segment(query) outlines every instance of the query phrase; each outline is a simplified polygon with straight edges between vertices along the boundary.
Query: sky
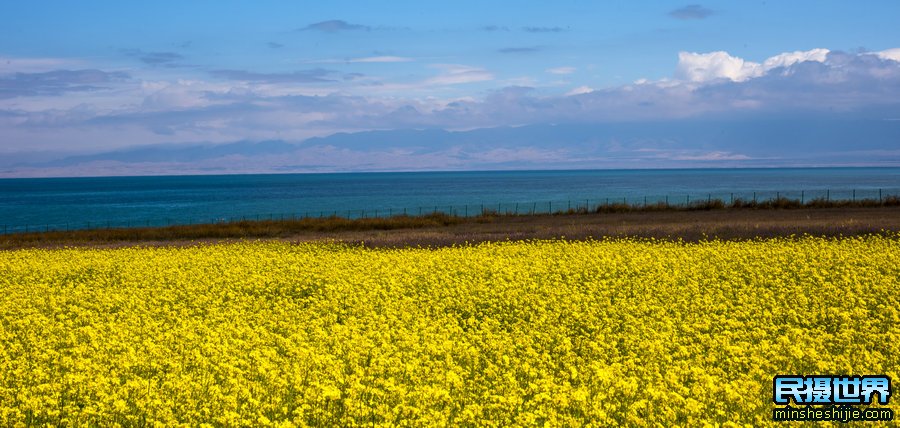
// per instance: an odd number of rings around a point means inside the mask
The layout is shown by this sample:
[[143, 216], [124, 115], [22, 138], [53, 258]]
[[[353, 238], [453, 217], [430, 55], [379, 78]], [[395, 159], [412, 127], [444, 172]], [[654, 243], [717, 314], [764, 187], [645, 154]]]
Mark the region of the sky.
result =
[[893, 1], [724, 1], [720, 2], [536, 1], [499, 2], [477, 1], [189, 1], [122, 2], [118, 1], [4, 1], [0, 18], [0, 177], [206, 173], [496, 169], [900, 165], [900, 3]]

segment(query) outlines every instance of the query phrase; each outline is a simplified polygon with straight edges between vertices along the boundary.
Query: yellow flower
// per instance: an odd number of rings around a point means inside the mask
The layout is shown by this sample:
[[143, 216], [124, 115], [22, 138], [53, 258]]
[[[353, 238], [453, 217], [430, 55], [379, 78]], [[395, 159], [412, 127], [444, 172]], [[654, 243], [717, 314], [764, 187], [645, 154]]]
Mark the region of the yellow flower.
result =
[[900, 366], [900, 235], [831, 239], [809, 237], [755, 241], [686, 243], [657, 240], [549, 241], [491, 243], [435, 249], [374, 249], [336, 244], [239, 243], [178, 248], [69, 249], [0, 251], [0, 426], [50, 425], [265, 426], [380, 425], [477, 426], [778, 426], [771, 418], [772, 377], [777, 374], [886, 374], [896, 380]]

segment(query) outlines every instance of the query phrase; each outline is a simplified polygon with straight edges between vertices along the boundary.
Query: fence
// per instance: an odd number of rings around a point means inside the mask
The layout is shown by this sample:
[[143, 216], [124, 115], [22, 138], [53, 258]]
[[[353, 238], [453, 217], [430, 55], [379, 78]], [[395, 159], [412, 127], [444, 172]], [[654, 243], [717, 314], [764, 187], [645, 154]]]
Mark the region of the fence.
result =
[[475, 217], [486, 213], [505, 215], [535, 215], [574, 212], [594, 212], [606, 209], [679, 208], [698, 207], [718, 201], [723, 205], [753, 205], [778, 201], [795, 201], [802, 205], [809, 205], [816, 202], [835, 203], [845, 202], [900, 203], [900, 188], [882, 189], [818, 190], [692, 193], [644, 196], [618, 196], [521, 202], [503, 202], [451, 205], [436, 205], [396, 208], [291, 211], [283, 213], [251, 214], [203, 217], [175, 216], [164, 218], [137, 220], [99, 220], [16, 225], [2, 224], [1, 234], [37, 232], [146, 227], [159, 227], [181, 225], [230, 223], [242, 221], [282, 220], [293, 220], [313, 218], [340, 217], [349, 219], [394, 217], [399, 215], [420, 216], [438, 213], [463, 217]]

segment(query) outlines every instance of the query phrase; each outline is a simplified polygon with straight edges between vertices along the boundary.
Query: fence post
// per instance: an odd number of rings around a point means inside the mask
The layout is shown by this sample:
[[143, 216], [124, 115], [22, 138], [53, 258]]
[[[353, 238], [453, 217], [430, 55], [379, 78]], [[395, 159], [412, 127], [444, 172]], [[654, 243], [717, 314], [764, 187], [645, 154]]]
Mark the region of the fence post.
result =
[[[271, 213], [267, 216], [269, 221], [282, 221], [299, 219], [296, 213], [287, 214], [283, 213], [277, 214]], [[133, 226], [130, 220], [126, 220], [124, 226], [117, 222], [117, 227], [140, 227], [141, 223], [147, 227], [151, 227], [151, 220], [136, 220]], [[69, 222], [54, 226], [54, 230], [67, 231], [78, 230], [78, 226], [73, 227]], [[648, 208], [650, 200], [648, 196], [644, 195], [632, 207]], [[194, 225], [193, 219], [188, 219], [183, 223], [174, 222], [173, 218], [165, 218], [165, 226], [171, 226], [177, 224]], [[885, 204], [884, 188], [878, 188], [878, 204]], [[533, 202], [530, 211], [526, 210], [526, 215], [538, 215], [537, 202]], [[800, 206], [806, 206], [806, 190], [800, 190]], [[455, 216], [459, 215], [458, 209], [451, 205], [448, 209], [449, 214]], [[547, 204], [547, 214], [553, 215], [553, 201], [549, 200]], [[469, 217], [469, 204], [463, 204], [463, 217]], [[825, 189], [825, 200], [831, 203], [831, 189]], [[759, 192], [753, 191], [753, 204], [759, 203]], [[520, 203], [516, 201], [513, 205], [515, 215], [520, 215], [519, 208]], [[729, 197], [729, 203], [733, 206], [735, 202], [735, 192], [730, 192]], [[665, 195], [663, 201], [667, 208], [671, 207], [669, 195]], [[856, 203], [856, 189], [851, 189], [851, 202]], [[690, 207], [691, 199], [691, 194], [685, 194], [685, 204]], [[775, 201], [782, 201], [781, 191], [775, 191]], [[7, 224], [3, 224], [3, 234], [8, 234], [11, 227]], [[387, 218], [394, 217], [394, 208], [388, 208]], [[707, 204], [712, 204], [712, 193], [707, 193], [706, 198]], [[572, 199], [567, 199], [566, 204], [567, 210], [572, 210]], [[107, 220], [105, 227], [108, 231], [112, 229], [112, 220]], [[27, 234], [32, 232], [30, 223], [23, 226]], [[590, 199], [585, 199], [585, 210], [590, 210]], [[622, 196], [622, 204], [628, 206], [628, 196]], [[496, 211], [500, 212], [503, 208], [503, 202], [498, 202]], [[263, 214], [256, 214], [256, 222], [261, 220], [266, 216]], [[347, 219], [353, 218], [353, 210], [347, 210]], [[606, 197], [604, 201], [607, 209], [610, 205], [610, 198]], [[434, 213], [441, 212], [439, 205], [433, 206]], [[375, 209], [374, 218], [381, 218], [379, 210]], [[50, 226], [48, 222], [44, 227], [44, 232], [50, 232]], [[403, 208], [403, 216], [409, 215], [409, 208]], [[363, 218], [368, 218], [366, 210], [360, 210]], [[85, 229], [89, 229], [93, 226], [89, 220], [86, 224]], [[481, 209], [484, 214], [485, 204], [475, 205]], [[423, 215], [424, 207], [419, 207], [419, 215]], [[237, 218], [228, 218], [227, 222], [238, 221]], [[217, 223], [221, 219], [213, 218], [211, 223]], [[247, 221], [246, 216], [241, 216], [239, 221]], [[319, 217], [324, 219], [325, 215], [321, 210]], [[40, 233], [40, 224], [34, 229]], [[309, 212], [304, 213], [304, 218], [308, 218]], [[104, 227], [101, 221], [99, 227]], [[511, 214], [508, 210], [505, 214]], [[337, 216], [336, 210], [333, 215]]]

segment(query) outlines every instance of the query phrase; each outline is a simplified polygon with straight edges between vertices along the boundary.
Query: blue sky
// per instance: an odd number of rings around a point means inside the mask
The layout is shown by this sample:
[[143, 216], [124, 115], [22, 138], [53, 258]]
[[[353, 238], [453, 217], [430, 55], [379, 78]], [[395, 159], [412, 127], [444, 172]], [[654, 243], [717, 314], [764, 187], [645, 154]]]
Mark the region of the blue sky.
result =
[[[0, 176], [140, 173], [447, 169], [491, 168], [490, 159], [511, 167], [617, 167], [726, 166], [803, 164], [799, 152], [784, 149], [814, 123], [845, 124], [828, 134], [828, 155], [813, 163], [900, 164], [900, 126], [900, 31], [896, 25], [900, 4], [892, 0], [858, 3], [830, 1], [652, 2], [599, 1], [439, 2], [330, 1], [54, 2], [5, 2], [0, 24]], [[435, 129], [463, 132], [481, 128], [582, 124], [600, 125], [638, 122], [660, 129], [651, 137], [623, 129], [620, 134], [597, 132], [595, 137], [560, 126], [553, 146], [514, 145], [514, 141], [481, 141], [477, 144], [398, 148], [388, 139], [350, 150], [321, 140], [317, 149], [307, 139], [348, 132]], [[240, 142], [250, 148], [224, 159], [157, 162], [119, 156], [112, 163], [89, 155], [157, 147], [171, 149]], [[798, 129], [784, 132], [783, 140], [746, 140], [752, 149], [685, 132], [680, 123], [748, 129], [775, 117], [794, 121]], [[296, 153], [265, 154], [251, 148], [253, 142], [276, 140], [298, 145]], [[48, 162], [74, 156], [94, 160], [74, 166], [49, 167]], [[858, 147], [859, 135], [867, 135], [866, 147]], [[586, 138], [594, 142], [590, 153], [584, 152]], [[501, 162], [504, 154], [521, 162]], [[376, 163], [346, 159], [378, 159]]]

